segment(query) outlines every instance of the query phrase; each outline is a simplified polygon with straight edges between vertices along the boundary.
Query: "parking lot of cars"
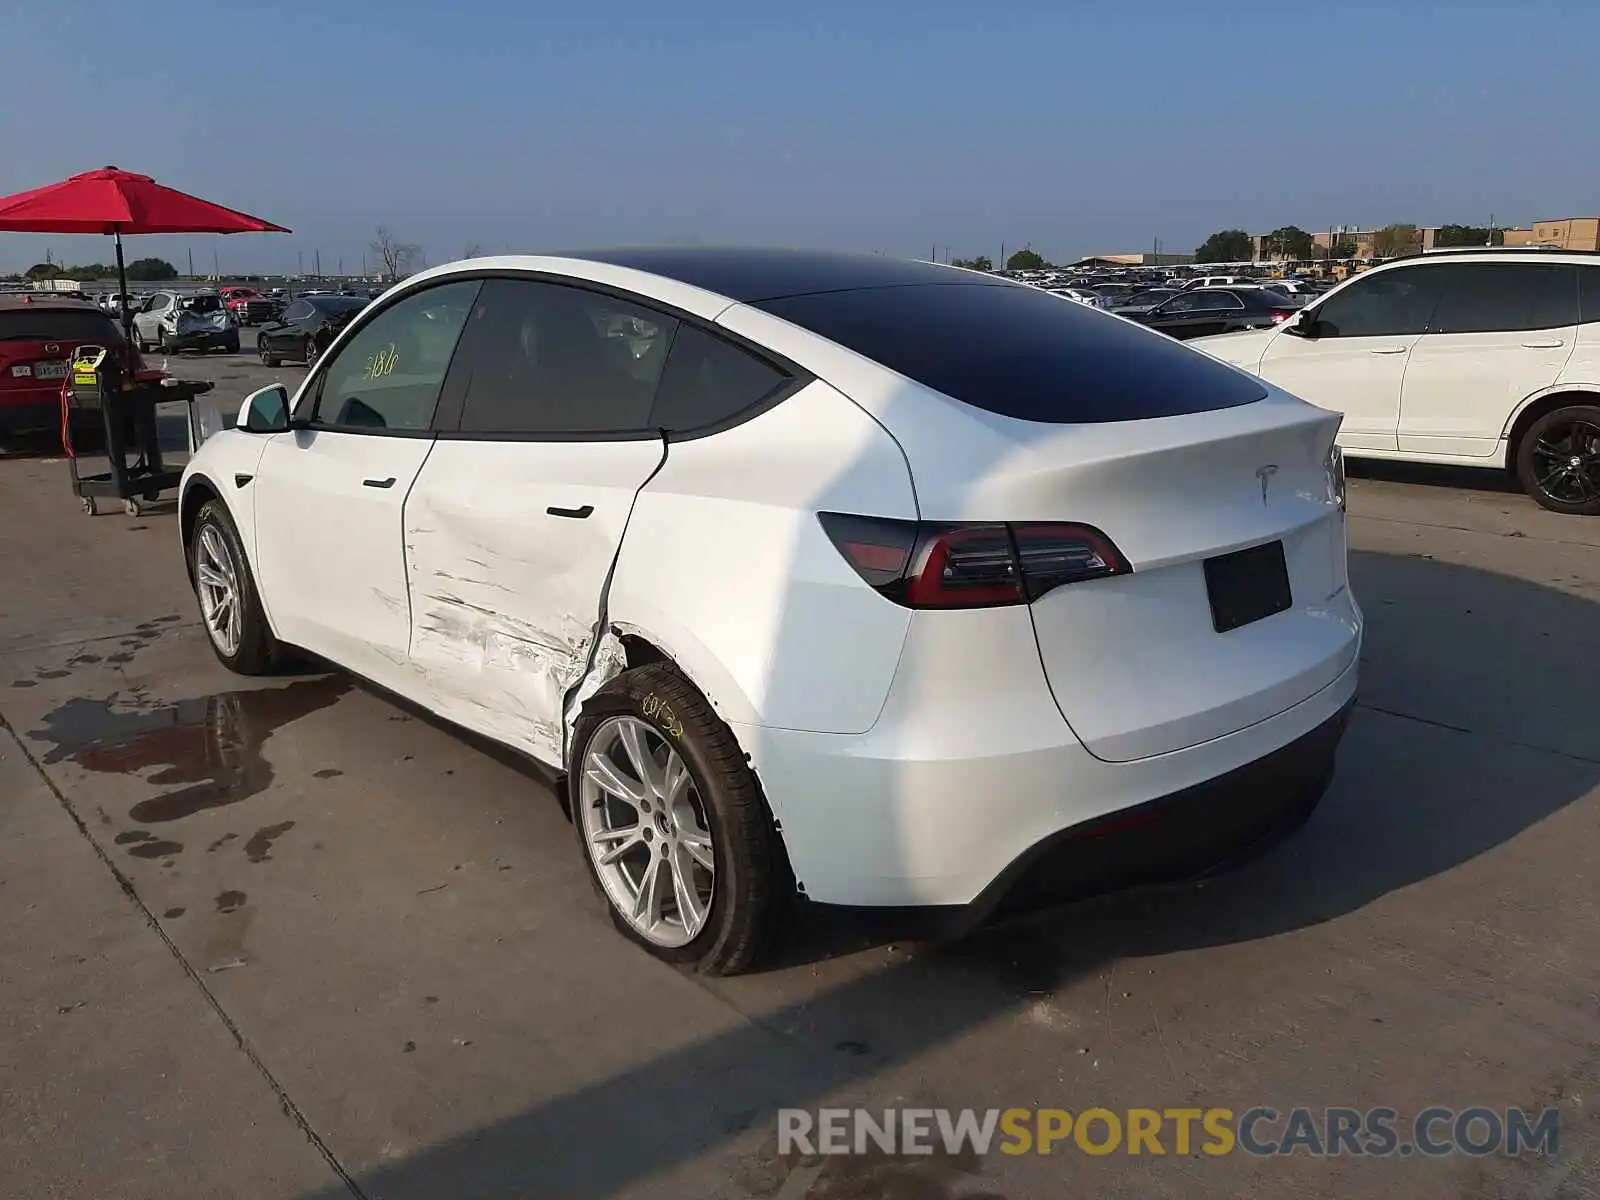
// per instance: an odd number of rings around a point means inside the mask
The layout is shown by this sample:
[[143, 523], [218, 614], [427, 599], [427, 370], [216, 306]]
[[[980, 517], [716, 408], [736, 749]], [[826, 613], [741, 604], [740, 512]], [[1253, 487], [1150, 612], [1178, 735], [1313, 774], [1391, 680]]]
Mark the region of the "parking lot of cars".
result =
[[[10, 575], [0, 631], [0, 894], [14, 899], [0, 936], [0, 1010], [9, 1018], [0, 1193], [282, 1197], [486, 1195], [914, 1196], [1385, 1195], [1577, 1198], [1600, 1186], [1597, 908], [1592, 859], [1599, 818], [1600, 531], [1592, 520], [1545, 511], [1494, 472], [1382, 462], [1356, 469], [1348, 487], [1352, 585], [1367, 614], [1360, 692], [1329, 795], [1305, 827], [1261, 858], [1221, 876], [1026, 914], [954, 944], [907, 942], [820, 912], [807, 917], [776, 967], [735, 980], [681, 974], [612, 936], [560, 805], [528, 766], [336, 672], [240, 681], [216, 664], [184, 573], [175, 511], [87, 519], [70, 500], [62, 462], [34, 454], [0, 460], [0, 552]], [[801, 1159], [777, 1152], [777, 1109], [845, 1106], [1203, 1108], [1552, 1106], [1561, 1116], [1560, 1155], [1527, 1159], [1084, 1155]], [[298, 362], [264, 366], [244, 329], [240, 353], [171, 356], [174, 372], [214, 380], [234, 398], [305, 374]]]

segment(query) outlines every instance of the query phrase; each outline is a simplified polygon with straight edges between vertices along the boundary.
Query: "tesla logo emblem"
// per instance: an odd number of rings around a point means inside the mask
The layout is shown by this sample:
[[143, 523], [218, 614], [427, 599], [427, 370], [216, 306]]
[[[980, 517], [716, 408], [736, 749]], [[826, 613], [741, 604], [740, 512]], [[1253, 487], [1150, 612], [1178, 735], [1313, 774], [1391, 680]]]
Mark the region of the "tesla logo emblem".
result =
[[1264, 506], [1267, 504], [1270, 481], [1277, 472], [1279, 467], [1275, 464], [1268, 464], [1256, 469], [1255, 474], [1260, 483], [1262, 502]]
[[47, 354], [54, 354], [59, 352], [59, 345], [55, 343], [47, 343], [44, 348], [44, 352]]

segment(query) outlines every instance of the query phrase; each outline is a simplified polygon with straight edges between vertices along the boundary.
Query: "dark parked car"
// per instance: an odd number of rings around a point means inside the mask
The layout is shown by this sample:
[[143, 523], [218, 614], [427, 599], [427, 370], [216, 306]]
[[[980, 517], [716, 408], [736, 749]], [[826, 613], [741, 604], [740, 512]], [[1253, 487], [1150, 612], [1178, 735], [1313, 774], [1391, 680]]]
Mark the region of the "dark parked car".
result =
[[1178, 288], [1157, 287], [1134, 292], [1113, 306], [1112, 311], [1127, 316], [1131, 316], [1148, 311], [1165, 301], [1179, 294]]
[[1234, 288], [1205, 288], [1182, 292], [1146, 311], [1125, 313], [1131, 319], [1146, 324], [1179, 340], [1228, 332], [1267, 327], [1293, 318], [1302, 304], [1270, 289], [1258, 287]]
[[284, 360], [297, 360], [313, 365], [345, 324], [370, 303], [366, 298], [328, 295], [302, 296], [288, 304], [280, 321], [263, 327], [258, 334], [258, 350], [263, 366], [276, 367]]

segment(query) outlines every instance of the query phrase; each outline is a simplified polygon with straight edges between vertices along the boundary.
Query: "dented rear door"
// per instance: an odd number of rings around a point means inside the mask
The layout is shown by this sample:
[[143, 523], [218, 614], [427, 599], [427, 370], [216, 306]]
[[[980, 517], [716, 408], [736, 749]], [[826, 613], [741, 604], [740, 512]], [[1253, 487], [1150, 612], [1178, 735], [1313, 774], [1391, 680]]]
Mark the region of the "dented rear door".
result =
[[586, 671], [601, 619], [604, 592], [638, 493], [664, 460], [664, 441], [646, 423], [675, 321], [609, 295], [527, 279], [486, 280], [461, 341], [441, 405], [441, 425], [455, 408], [455, 429], [444, 428], [407, 501], [404, 525], [412, 626], [410, 653], [423, 703], [446, 717], [553, 765], [561, 765], [564, 699]]
[[560, 764], [562, 699], [584, 672], [595, 635], [605, 583], [625, 531], [634, 496], [662, 459], [662, 442], [658, 440], [591, 443], [439, 440], [408, 500], [405, 522], [412, 619], [411, 655], [427, 705], [448, 718], [552, 764]]

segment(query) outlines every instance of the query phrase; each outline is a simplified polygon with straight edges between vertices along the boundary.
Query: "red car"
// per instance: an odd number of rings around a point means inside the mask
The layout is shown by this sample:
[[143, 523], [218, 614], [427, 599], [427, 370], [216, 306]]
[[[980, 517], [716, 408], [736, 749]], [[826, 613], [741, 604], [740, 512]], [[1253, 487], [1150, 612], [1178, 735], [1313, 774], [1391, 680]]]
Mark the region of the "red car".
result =
[[130, 351], [113, 316], [85, 300], [65, 295], [38, 294], [0, 295], [0, 440], [44, 433], [59, 433], [61, 426], [60, 394], [71, 360], [79, 347], [90, 344], [109, 348], [122, 366], [128, 367], [131, 355], [135, 369], [142, 365], [135, 351]]
[[251, 286], [235, 285], [218, 289], [218, 294], [240, 327], [261, 324], [276, 317], [278, 310], [278, 303]]

